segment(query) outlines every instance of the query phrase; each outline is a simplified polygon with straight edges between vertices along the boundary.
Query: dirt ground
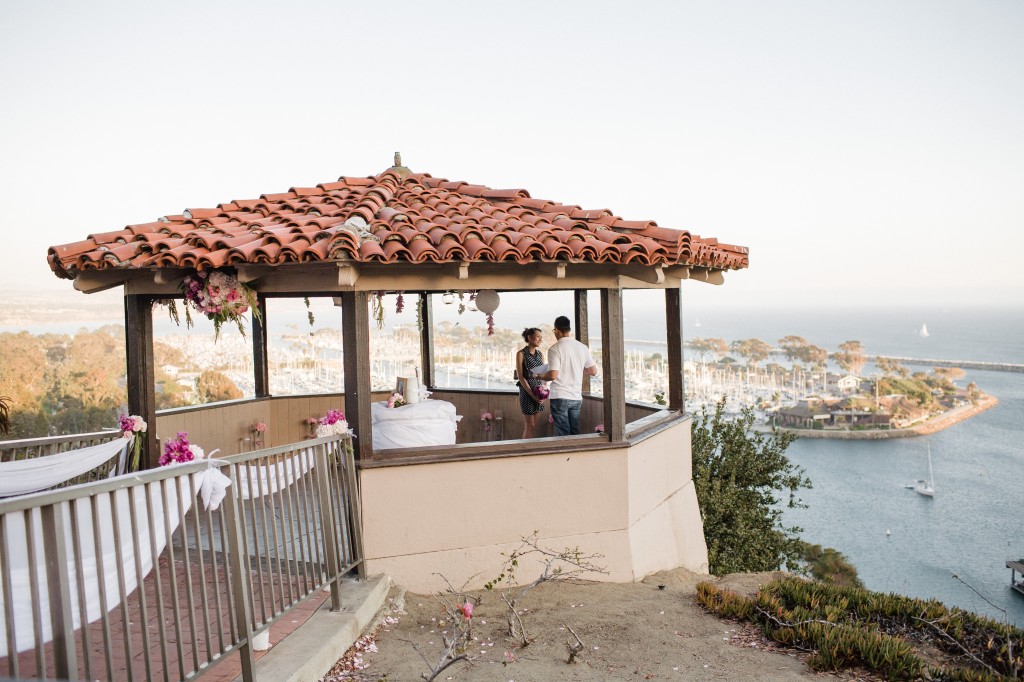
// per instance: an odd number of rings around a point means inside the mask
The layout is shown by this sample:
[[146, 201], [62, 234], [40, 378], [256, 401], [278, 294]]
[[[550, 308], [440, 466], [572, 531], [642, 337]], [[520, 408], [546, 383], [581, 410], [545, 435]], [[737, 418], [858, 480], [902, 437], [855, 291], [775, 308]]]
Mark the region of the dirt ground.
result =
[[[482, 599], [472, 614], [474, 644], [471, 662], [460, 662], [444, 670], [434, 679], [464, 682], [491, 681], [528, 682], [622, 680], [753, 680], [875, 679], [855, 672], [836, 675], [812, 673], [796, 653], [775, 650], [750, 627], [716, 618], [696, 604], [696, 583], [709, 579], [726, 588], [749, 594], [778, 574], [737, 574], [719, 579], [678, 569], [656, 574], [636, 584], [548, 582], [531, 589], [520, 603], [527, 634], [535, 639], [524, 648], [507, 635], [506, 608], [496, 592], [473, 592]], [[363, 637], [323, 680], [333, 682], [343, 680], [402, 682], [418, 681], [430, 673], [441, 657], [444, 611], [434, 596], [410, 594], [395, 588], [379, 628]], [[575, 664], [568, 664], [567, 640], [573, 640], [570, 627], [585, 644]]]

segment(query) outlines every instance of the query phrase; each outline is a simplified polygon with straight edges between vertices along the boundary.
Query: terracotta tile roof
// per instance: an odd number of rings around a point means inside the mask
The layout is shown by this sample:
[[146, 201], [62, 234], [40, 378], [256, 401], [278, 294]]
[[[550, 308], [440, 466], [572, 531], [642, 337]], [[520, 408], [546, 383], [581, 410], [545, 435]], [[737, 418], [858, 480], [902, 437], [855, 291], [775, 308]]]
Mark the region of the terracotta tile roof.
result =
[[684, 264], [724, 270], [748, 267], [748, 250], [647, 221], [624, 220], [607, 209], [587, 209], [532, 197], [525, 189], [495, 189], [413, 173], [402, 167], [393, 167], [372, 178], [343, 177], [334, 182], [220, 204], [217, 208], [189, 208], [179, 215], [168, 215], [155, 222], [130, 225], [121, 230], [93, 234], [81, 241], [49, 248], [48, 261], [57, 276], [69, 279], [86, 270], [181, 267], [203, 269], [248, 263], [269, 264], [320, 261], [391, 262], [508, 261], [519, 263], [562, 261], [656, 265]]

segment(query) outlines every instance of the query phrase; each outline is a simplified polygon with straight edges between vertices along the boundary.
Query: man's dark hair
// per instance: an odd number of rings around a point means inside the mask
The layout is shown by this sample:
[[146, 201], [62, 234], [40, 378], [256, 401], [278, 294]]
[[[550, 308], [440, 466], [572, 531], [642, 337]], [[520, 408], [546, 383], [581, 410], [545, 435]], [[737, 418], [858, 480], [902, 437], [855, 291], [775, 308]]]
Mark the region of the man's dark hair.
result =
[[554, 327], [561, 332], [567, 332], [571, 330], [571, 324], [569, 318], [565, 316], [560, 316], [555, 319], [554, 323]]

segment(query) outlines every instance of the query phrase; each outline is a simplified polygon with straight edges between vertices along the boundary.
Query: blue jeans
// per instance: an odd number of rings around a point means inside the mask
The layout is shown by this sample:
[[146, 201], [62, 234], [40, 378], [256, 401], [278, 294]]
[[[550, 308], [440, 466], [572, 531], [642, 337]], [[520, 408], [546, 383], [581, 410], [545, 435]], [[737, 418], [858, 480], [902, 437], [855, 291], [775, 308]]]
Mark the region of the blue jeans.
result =
[[576, 435], [580, 433], [579, 428], [579, 417], [582, 405], [582, 400], [557, 399], [550, 399], [551, 414], [555, 428], [556, 435]]

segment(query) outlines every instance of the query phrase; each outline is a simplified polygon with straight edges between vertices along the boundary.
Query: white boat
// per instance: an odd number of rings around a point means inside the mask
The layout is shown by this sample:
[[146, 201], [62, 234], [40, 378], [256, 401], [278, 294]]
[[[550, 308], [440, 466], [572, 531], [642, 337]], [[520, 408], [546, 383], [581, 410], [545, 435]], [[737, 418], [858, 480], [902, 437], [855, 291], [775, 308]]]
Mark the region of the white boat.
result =
[[933, 497], [935, 492], [934, 487], [934, 482], [931, 457], [930, 452], [930, 445], [928, 445], [928, 454], [929, 478], [918, 483], [914, 489], [917, 493], [927, 497]]
[[919, 332], [918, 332], [920, 337], [925, 338], [923, 337], [927, 337], [930, 335], [927, 329], [926, 324], [923, 323], [920, 328]]

